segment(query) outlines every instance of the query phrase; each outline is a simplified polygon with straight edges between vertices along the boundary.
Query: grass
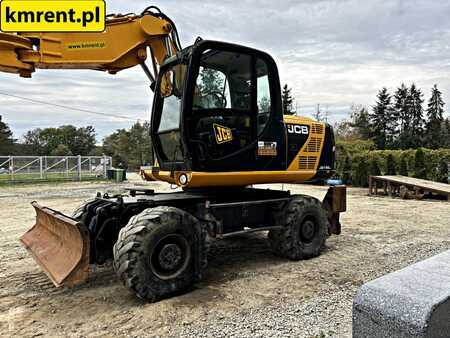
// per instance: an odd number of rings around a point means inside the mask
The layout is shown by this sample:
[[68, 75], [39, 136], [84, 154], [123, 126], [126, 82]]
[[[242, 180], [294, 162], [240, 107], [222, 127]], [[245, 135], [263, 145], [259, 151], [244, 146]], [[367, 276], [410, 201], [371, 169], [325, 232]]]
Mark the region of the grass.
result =
[[[12, 175], [10, 174], [0, 174], [0, 185], [7, 184], [23, 183], [46, 182], [51, 182], [74, 181], [80, 181], [79, 177], [77, 173], [65, 174], [67, 173], [46, 173], [42, 176], [38, 173], [21, 173]], [[83, 173], [81, 177], [81, 181], [102, 180], [106, 179], [97, 177], [95, 173], [89, 174]]]

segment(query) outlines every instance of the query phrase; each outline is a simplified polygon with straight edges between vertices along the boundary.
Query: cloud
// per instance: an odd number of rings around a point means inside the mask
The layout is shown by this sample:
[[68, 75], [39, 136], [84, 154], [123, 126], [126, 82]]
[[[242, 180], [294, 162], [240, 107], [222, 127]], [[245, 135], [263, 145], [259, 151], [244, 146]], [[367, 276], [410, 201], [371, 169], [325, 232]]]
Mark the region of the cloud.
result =
[[[372, 105], [378, 89], [385, 85], [393, 91], [400, 83], [415, 83], [424, 90], [427, 98], [433, 84], [437, 83], [450, 105], [450, 21], [450, 1], [407, 0], [396, 0], [385, 1], [329, 0], [242, 1], [220, 0], [192, 1], [161, 0], [151, 3], [158, 6], [176, 22], [184, 46], [191, 44], [197, 36], [243, 44], [268, 51], [278, 62], [282, 83], [288, 83], [293, 89], [300, 111], [307, 115], [314, 111], [317, 103], [329, 109], [331, 119], [341, 119], [352, 103]], [[31, 80], [21, 79], [13, 75], [0, 74], [0, 91], [45, 101], [108, 113], [128, 116], [132, 119], [148, 119], [152, 98], [147, 79], [138, 68], [124, 71], [114, 76], [98, 72], [86, 71], [38, 71]], [[117, 128], [129, 127], [132, 122], [64, 110], [53, 107], [39, 105], [0, 96], [0, 112], [18, 136], [30, 128], [38, 126], [55, 126], [67, 123], [82, 125], [90, 124], [96, 127], [99, 139]], [[139, 12], [148, 5], [148, 1], [127, 2], [112, 0], [107, 3], [109, 12]]]

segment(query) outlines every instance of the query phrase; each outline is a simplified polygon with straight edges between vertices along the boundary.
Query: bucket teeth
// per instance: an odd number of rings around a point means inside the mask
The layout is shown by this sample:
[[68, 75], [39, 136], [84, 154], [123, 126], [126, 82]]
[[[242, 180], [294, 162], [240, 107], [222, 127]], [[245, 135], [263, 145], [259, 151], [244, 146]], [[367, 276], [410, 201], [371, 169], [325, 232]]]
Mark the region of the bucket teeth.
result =
[[85, 225], [52, 209], [41, 206], [37, 203], [33, 201], [32, 205], [35, 209], [36, 213], [36, 222], [34, 226], [21, 237], [20, 241], [55, 285], [57, 287], [64, 285], [67, 286], [72, 286], [80, 284], [87, 280], [89, 269], [89, 235]]

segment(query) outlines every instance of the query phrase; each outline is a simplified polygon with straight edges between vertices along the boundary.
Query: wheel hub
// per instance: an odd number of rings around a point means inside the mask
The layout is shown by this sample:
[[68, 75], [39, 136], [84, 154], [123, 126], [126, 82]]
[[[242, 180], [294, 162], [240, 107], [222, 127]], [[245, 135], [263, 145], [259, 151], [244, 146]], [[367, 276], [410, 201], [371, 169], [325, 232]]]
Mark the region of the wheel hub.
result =
[[155, 275], [164, 280], [175, 278], [187, 268], [191, 258], [191, 249], [185, 237], [180, 234], [170, 234], [159, 240], [159, 241], [152, 249], [148, 260], [149, 266]]
[[174, 244], [166, 244], [161, 250], [158, 256], [159, 263], [161, 267], [165, 270], [170, 271], [175, 269], [180, 262], [182, 258], [182, 251], [180, 247], [178, 245]]
[[302, 224], [301, 231], [301, 240], [304, 242], [311, 242], [313, 239], [315, 235], [316, 229], [315, 223], [311, 220], [307, 220]]

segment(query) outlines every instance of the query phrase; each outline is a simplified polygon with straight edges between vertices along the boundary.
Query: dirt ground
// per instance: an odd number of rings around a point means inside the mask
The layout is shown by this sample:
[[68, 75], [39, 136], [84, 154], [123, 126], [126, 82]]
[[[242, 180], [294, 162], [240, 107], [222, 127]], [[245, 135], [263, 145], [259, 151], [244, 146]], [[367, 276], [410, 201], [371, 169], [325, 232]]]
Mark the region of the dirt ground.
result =
[[[234, 336], [263, 335], [258, 326], [252, 326], [253, 313], [304, 305], [309, 308], [296, 317], [285, 317], [287, 327], [295, 324], [297, 335], [309, 336], [318, 335], [346, 337], [351, 335], [351, 300], [358, 286], [381, 275], [450, 248], [450, 203], [442, 201], [421, 201], [392, 199], [385, 197], [368, 197], [365, 189], [348, 189], [348, 212], [342, 215], [343, 234], [329, 238], [324, 253], [319, 257], [308, 261], [292, 262], [278, 258], [271, 253], [264, 233], [216, 242], [212, 246], [209, 257], [209, 265], [203, 281], [190, 293], [153, 304], [147, 304], [139, 300], [118, 282], [110, 265], [100, 267], [91, 274], [89, 283], [73, 289], [62, 288], [56, 289], [21, 246], [17, 240], [33, 223], [35, 213], [29, 203], [34, 200], [52, 208], [69, 213], [85, 199], [107, 188], [121, 188], [111, 183], [86, 182], [80, 183], [45, 184], [0, 188], [0, 336], [37, 336], [97, 336], [175, 336]], [[272, 185], [273, 188], [281, 188], [322, 197], [325, 192], [324, 188], [298, 185]], [[227, 331], [228, 324], [245, 317], [249, 327], [240, 331]], [[162, 189], [166, 185], [153, 182], [155, 189]]]

